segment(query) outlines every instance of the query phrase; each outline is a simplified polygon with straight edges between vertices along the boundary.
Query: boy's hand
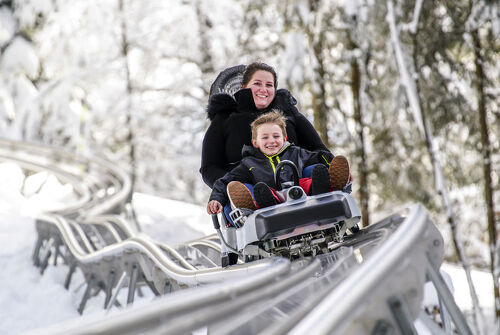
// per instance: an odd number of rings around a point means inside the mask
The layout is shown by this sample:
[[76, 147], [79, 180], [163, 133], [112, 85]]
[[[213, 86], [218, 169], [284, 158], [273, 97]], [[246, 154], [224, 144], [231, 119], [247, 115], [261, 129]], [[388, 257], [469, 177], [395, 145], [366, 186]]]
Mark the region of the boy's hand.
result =
[[222, 212], [223, 207], [220, 202], [216, 201], [217, 200], [213, 200], [209, 202], [207, 206], [207, 210], [208, 214], [216, 214]]

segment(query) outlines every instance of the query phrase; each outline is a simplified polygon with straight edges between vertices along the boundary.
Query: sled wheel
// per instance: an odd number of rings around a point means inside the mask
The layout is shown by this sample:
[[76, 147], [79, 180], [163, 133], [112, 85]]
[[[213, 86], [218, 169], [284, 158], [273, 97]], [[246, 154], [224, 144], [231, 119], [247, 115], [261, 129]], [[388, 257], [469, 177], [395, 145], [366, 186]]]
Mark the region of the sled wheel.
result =
[[350, 228], [349, 227], [350, 232], [354, 234], [355, 233], [359, 232], [360, 230], [359, 225], [357, 224], [355, 225]]

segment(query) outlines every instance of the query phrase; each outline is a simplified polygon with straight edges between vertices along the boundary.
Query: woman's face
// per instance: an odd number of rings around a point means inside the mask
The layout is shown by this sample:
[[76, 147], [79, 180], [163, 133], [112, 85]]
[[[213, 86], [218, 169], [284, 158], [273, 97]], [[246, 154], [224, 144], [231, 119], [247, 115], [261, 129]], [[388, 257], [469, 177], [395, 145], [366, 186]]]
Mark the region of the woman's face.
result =
[[258, 110], [261, 110], [266, 108], [270, 105], [273, 100], [275, 95], [274, 78], [271, 72], [261, 70], [257, 70], [253, 75], [248, 83], [244, 88], [250, 88], [253, 96], [254, 102]]

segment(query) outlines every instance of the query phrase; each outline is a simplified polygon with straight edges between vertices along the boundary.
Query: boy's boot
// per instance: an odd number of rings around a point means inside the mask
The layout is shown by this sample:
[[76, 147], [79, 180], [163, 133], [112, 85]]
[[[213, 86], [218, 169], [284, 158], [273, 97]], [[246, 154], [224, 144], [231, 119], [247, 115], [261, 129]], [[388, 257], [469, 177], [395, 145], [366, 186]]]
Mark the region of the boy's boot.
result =
[[315, 195], [330, 192], [330, 176], [328, 168], [322, 164], [318, 164], [312, 169], [311, 180], [311, 184], [310, 195]]
[[334, 157], [331, 162], [329, 169], [330, 178], [333, 191], [342, 191], [347, 184], [348, 183], [350, 174], [349, 169], [349, 165], [347, 159], [343, 156], [339, 155]]
[[258, 182], [254, 187], [253, 192], [255, 200], [256, 203], [259, 208], [262, 208], [272, 206], [277, 204], [277, 201], [273, 194], [271, 190], [265, 183], [261, 182]]
[[227, 186], [227, 192], [230, 202], [232, 209], [239, 208], [245, 208], [253, 210], [257, 210], [251, 194], [250, 190], [242, 183], [238, 181], [231, 181]]

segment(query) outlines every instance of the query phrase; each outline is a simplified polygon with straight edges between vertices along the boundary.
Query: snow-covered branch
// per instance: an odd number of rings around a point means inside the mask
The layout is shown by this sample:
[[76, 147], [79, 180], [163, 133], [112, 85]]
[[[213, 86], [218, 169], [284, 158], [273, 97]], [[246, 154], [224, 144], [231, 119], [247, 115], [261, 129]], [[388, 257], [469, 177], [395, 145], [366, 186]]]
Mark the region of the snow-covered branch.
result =
[[409, 65], [405, 63], [403, 52], [399, 39], [398, 31], [396, 26], [393, 1], [389, 0], [387, 2], [387, 15], [386, 19], [389, 25], [391, 38], [402, 83], [406, 90], [408, 100], [412, 114], [417, 125], [421, 135], [425, 137], [425, 133], [424, 126], [421, 115], [421, 112], [418, 95], [414, 80], [412, 79], [408, 70]]

